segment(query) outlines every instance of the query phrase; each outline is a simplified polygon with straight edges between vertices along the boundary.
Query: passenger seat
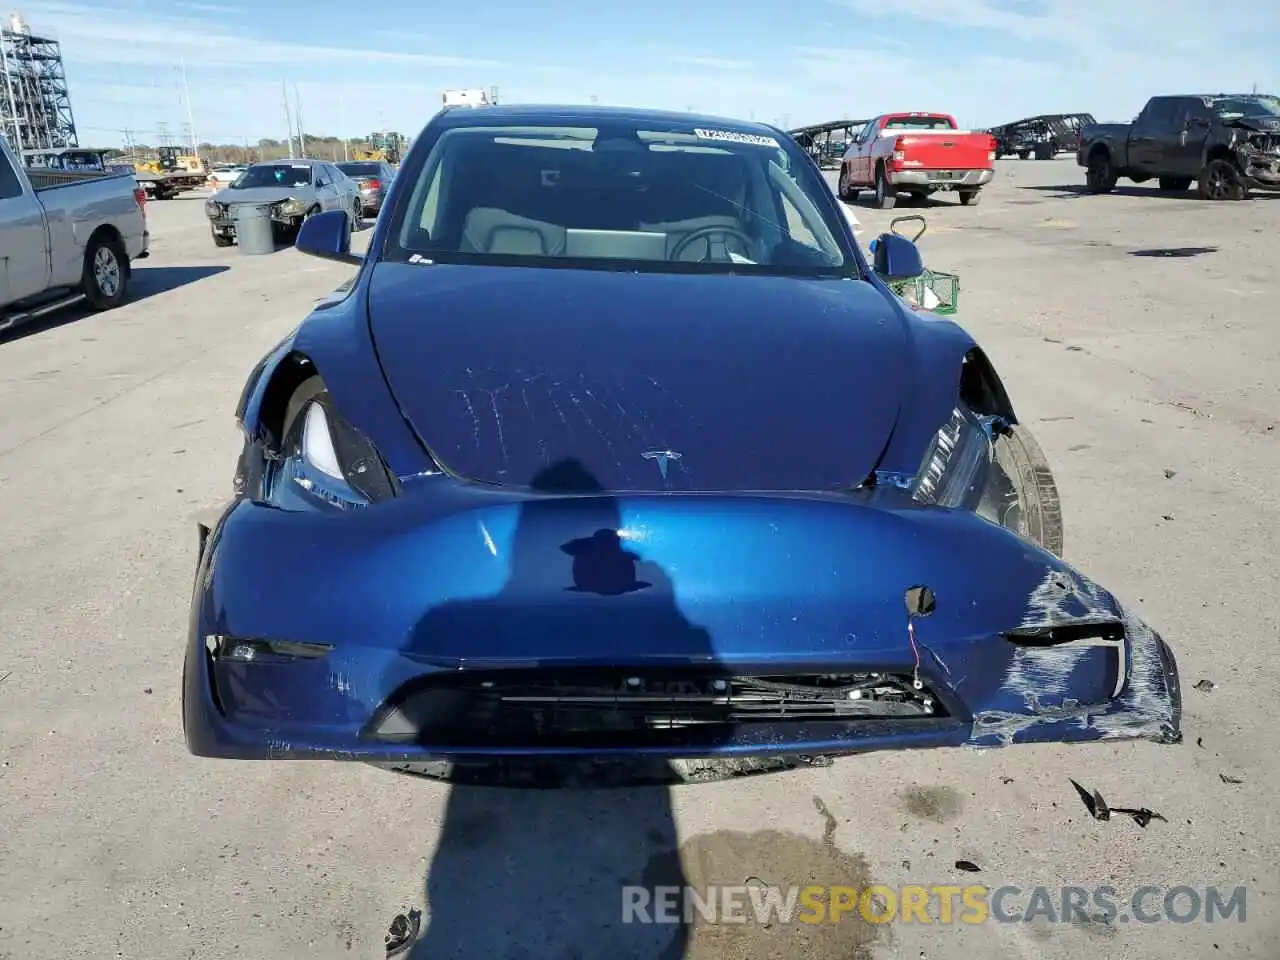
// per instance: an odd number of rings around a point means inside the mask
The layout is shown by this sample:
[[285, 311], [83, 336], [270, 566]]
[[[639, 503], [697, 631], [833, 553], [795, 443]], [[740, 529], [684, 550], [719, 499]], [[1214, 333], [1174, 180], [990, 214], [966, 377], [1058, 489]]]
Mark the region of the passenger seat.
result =
[[480, 207], [470, 210], [464, 222], [463, 251], [510, 255], [563, 256], [566, 244], [567, 230], [554, 224], [522, 217], [494, 207]]

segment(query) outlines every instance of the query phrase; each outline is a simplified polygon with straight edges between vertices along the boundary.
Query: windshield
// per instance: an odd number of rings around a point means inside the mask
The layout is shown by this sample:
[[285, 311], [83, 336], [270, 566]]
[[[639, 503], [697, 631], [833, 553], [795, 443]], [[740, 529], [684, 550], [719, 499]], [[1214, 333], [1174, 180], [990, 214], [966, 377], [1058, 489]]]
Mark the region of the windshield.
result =
[[1211, 107], [1219, 118], [1226, 119], [1261, 115], [1280, 116], [1280, 98], [1269, 96], [1248, 96], [1216, 99], [1210, 101]]
[[355, 162], [349, 163], [345, 162], [337, 164], [338, 168], [350, 177], [369, 176], [377, 176], [380, 172], [380, 167], [378, 163], [374, 162]]
[[404, 260], [416, 255], [432, 259], [538, 266], [624, 265], [629, 270], [833, 274], [849, 265], [835, 235], [844, 226], [834, 218], [828, 189], [811, 161], [793, 145], [768, 136], [729, 130], [694, 128], [651, 129], [624, 120], [604, 127], [516, 126], [462, 126], [444, 131], [419, 171], [408, 199], [397, 208], [385, 256]]
[[307, 164], [262, 164], [249, 167], [232, 186], [236, 189], [279, 186], [286, 187], [308, 186], [311, 182], [312, 167]]

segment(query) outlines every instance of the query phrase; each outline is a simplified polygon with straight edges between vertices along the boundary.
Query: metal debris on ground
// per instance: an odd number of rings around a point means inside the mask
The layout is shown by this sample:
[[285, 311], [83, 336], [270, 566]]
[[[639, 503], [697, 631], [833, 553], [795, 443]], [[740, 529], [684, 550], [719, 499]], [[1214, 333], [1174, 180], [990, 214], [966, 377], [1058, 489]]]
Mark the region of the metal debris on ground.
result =
[[1225, 784], [1232, 784], [1237, 785], [1243, 783], [1243, 779], [1224, 774], [1219, 774], [1221, 781]]
[[1177, 475], [1176, 471], [1167, 468], [1163, 471], [1166, 479], [1171, 479]]
[[1182, 258], [1198, 256], [1203, 254], [1219, 252], [1217, 247], [1183, 247], [1181, 248], [1157, 248], [1132, 251], [1130, 255], [1137, 257], [1159, 257]]
[[955, 868], [965, 872], [981, 872], [981, 868], [971, 861], [962, 859], [955, 862]]
[[385, 936], [386, 957], [402, 956], [416, 942], [420, 930], [422, 913], [419, 909], [411, 908], [407, 914], [399, 914], [393, 919]]
[[1216, 685], [1214, 682], [1206, 678], [1201, 680], [1194, 685], [1194, 688], [1203, 692], [1210, 692], [1215, 689]]
[[1138, 826], [1145, 828], [1151, 821], [1156, 819], [1167, 823], [1167, 819], [1160, 814], [1145, 807], [1137, 808], [1110, 807], [1097, 789], [1090, 791], [1073, 779], [1070, 781], [1082, 800], [1093, 819], [1100, 821], [1109, 821], [1112, 814], [1124, 814], [1130, 816]]

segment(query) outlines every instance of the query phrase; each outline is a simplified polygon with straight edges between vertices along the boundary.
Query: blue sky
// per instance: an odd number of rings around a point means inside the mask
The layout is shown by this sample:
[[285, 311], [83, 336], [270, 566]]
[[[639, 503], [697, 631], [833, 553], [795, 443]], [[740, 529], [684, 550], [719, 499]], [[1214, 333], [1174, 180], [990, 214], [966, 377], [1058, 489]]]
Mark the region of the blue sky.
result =
[[196, 131], [201, 139], [224, 143], [285, 135], [281, 81], [300, 94], [308, 132], [355, 136], [386, 127], [414, 135], [438, 108], [443, 88], [498, 85], [503, 101], [586, 102], [685, 109], [791, 125], [906, 108], [951, 112], [965, 125], [986, 126], [1041, 112], [1089, 111], [1101, 119], [1130, 119], [1150, 94], [1251, 89], [1280, 93], [1280, 1], [1232, 0], [1228, 17], [1214, 0], [653, 0], [562, 0], [361, 4], [345, 0], [275, 0], [271, 2], [155, 0], [15, 0], [35, 31], [61, 41], [81, 143], [114, 146], [128, 128], [137, 139], [154, 141], [158, 123], [177, 135], [186, 121], [179, 66], [185, 61]]

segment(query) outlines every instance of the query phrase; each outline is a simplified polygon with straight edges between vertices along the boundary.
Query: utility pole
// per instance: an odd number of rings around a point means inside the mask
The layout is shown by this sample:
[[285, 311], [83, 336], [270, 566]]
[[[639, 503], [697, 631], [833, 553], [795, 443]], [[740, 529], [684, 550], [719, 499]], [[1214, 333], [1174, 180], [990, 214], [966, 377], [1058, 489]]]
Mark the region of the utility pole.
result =
[[287, 93], [287, 85], [286, 81], [282, 80], [282, 94], [287, 130], [287, 156], [293, 156], [293, 121], [290, 109]]
[[192, 155], [199, 160], [199, 143], [195, 128], [185, 65], [185, 56], [180, 61], [180, 66], [184, 98], [191, 140]]
[[345, 134], [345, 94], [340, 92], [340, 101], [339, 105], [340, 117], [340, 132], [342, 137], [343, 151], [343, 161], [349, 161], [349, 141]]
[[304, 131], [302, 107], [299, 93], [297, 85], [295, 83], [295, 113], [300, 152], [302, 157], [306, 157], [307, 150]]

